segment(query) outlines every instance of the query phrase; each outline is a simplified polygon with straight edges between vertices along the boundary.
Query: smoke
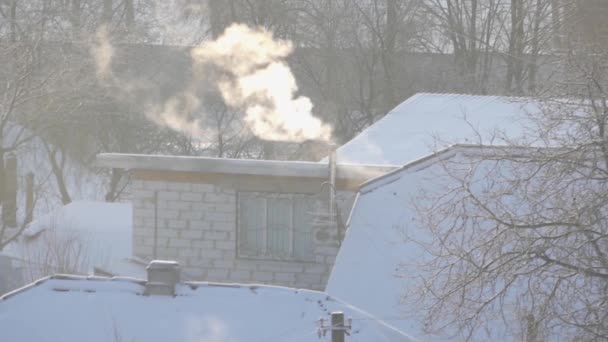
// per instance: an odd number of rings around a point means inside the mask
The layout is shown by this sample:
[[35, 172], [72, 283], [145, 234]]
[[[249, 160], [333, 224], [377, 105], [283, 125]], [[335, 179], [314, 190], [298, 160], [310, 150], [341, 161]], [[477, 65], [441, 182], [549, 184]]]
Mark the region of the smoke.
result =
[[210, 66], [219, 69], [223, 77], [218, 80], [217, 86], [226, 104], [230, 107], [244, 111], [246, 124], [256, 136], [265, 140], [287, 141], [300, 142], [306, 140], [320, 140], [329, 141], [332, 129], [312, 114], [313, 105], [309, 98], [296, 95], [298, 89], [295, 78], [285, 60], [293, 51], [293, 46], [289, 41], [275, 40], [270, 32], [263, 29], [253, 29], [241, 24], [233, 24], [218, 39], [203, 43], [192, 51], [192, 57], [195, 64], [204, 68]]
[[[229, 108], [244, 113], [244, 123], [253, 134], [263, 140], [298, 142], [309, 140], [330, 141], [332, 132], [331, 127], [312, 114], [313, 104], [309, 98], [297, 95], [298, 87], [294, 76], [285, 59], [293, 52], [293, 45], [287, 40], [275, 40], [271, 32], [261, 28], [254, 29], [242, 24], [234, 24], [215, 40], [205, 42], [192, 49], [191, 54], [193, 70], [192, 81], [180, 92], [175, 94], [165, 101], [147, 101], [144, 106], [147, 117], [157, 124], [186, 134], [203, 142], [213, 133], [213, 127], [206, 127], [205, 103], [203, 94], [218, 93]], [[115, 52], [109, 40], [107, 30], [102, 27], [97, 32], [90, 48], [97, 68], [97, 75], [100, 80], [111, 83], [126, 93], [140, 94], [147, 91], [145, 83], [132, 80], [127, 80], [112, 72], [112, 60], [115, 56]]]
[[101, 81], [112, 75], [112, 62], [115, 53], [112, 45], [109, 39], [107, 26], [103, 25], [98, 28], [90, 45], [90, 52], [94, 59], [97, 76]]

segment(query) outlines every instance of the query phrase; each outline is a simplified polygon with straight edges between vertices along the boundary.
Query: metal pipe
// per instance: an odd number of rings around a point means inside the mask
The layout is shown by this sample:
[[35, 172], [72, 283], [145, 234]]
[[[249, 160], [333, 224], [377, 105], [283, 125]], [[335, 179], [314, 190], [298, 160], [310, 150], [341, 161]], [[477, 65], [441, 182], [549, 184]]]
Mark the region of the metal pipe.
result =
[[157, 260], [157, 252], [158, 232], [158, 191], [155, 191], [154, 194], [154, 234], [153, 255], [153, 260]]
[[331, 224], [335, 224], [335, 214], [336, 210], [335, 206], [336, 196], [336, 165], [337, 163], [336, 156], [337, 158], [336, 151], [337, 146], [332, 144], [330, 147], [330, 151], [328, 160], [330, 189], [329, 190], [329, 217]]

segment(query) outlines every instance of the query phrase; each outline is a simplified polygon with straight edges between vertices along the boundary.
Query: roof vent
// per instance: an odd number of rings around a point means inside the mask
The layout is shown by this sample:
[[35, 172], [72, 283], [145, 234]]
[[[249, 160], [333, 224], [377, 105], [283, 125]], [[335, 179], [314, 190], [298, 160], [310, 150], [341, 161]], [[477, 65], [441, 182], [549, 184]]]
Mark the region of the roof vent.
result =
[[144, 294], [147, 295], [156, 295], [175, 296], [175, 286], [180, 280], [180, 274], [179, 265], [176, 261], [154, 260], [146, 267], [148, 277]]

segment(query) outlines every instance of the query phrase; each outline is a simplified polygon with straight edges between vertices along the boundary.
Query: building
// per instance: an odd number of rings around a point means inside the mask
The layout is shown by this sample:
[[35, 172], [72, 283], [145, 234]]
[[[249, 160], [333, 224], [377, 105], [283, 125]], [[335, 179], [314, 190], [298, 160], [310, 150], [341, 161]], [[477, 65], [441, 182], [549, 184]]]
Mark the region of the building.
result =
[[[376, 316], [392, 317], [391, 323], [398, 328], [424, 340], [434, 341], [457, 340], [512, 340], [522, 314], [514, 310], [489, 323], [485, 336], [468, 336], [464, 333], [447, 329], [443, 335], [432, 335], [425, 331], [421, 315], [408, 304], [417, 303], [424, 276], [429, 276], [435, 271], [420, 265], [430, 258], [425, 245], [435, 241], [420, 223], [420, 213], [417, 208], [445, 193], [445, 189], [457, 188], [460, 184], [453, 168], [469, 169], [474, 164], [476, 172], [472, 175], [465, 172], [461, 177], [471, 176], [477, 189], [482, 189], [491, 183], [500, 181], [495, 169], [496, 161], [492, 159], [501, 156], [522, 156], [522, 148], [469, 145], [455, 145], [407, 164], [401, 168], [363, 184], [359, 190], [350, 218], [347, 232], [326, 288], [327, 293], [350, 303]], [[510, 308], [514, 307], [507, 297], [500, 304]], [[504, 159], [503, 168], [511, 161]], [[448, 227], [452, 222], [441, 222]]]
[[[338, 164], [336, 168], [336, 180], [332, 186], [328, 163], [252, 160], [117, 154], [102, 154], [97, 157], [99, 166], [129, 170], [132, 181], [131, 194], [133, 205], [133, 252], [136, 257], [146, 260], [161, 258], [179, 261], [185, 271], [194, 279], [208, 281], [270, 284], [319, 290], [324, 289], [344, 233], [344, 223], [349, 212], [356, 188], [360, 183], [396, 168], [391, 166], [350, 165]], [[335, 189], [335, 205], [330, 205], [331, 189]]]
[[331, 341], [331, 332], [317, 337], [320, 325], [319, 319], [323, 318], [325, 328], [332, 312], [343, 311], [349, 341], [371, 341], [400, 342], [412, 340], [408, 336], [367, 314], [322, 292], [268, 286], [180, 282], [179, 268], [174, 262], [157, 262], [150, 263], [147, 279], [64, 276], [55, 276], [43, 279], [0, 298], [0, 328], [2, 340], [11, 341], [146, 341], [150, 342], [163, 341], [187, 342], [194, 341], [226, 342], [231, 341]]
[[544, 109], [538, 101], [527, 98], [519, 98], [499, 96], [485, 96], [454, 94], [439, 94], [419, 93], [406, 100], [348, 142], [337, 149], [337, 160], [342, 163], [384, 165], [405, 165], [454, 144], [476, 144], [499, 145], [509, 144], [509, 140], [524, 138], [525, 128], [531, 128], [534, 124], [530, 118]]

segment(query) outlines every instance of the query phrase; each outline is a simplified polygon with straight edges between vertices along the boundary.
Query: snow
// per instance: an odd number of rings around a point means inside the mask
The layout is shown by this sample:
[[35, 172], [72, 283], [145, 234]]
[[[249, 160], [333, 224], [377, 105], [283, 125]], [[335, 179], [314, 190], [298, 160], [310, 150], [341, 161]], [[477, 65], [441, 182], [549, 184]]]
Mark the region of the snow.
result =
[[[69, 261], [72, 267], [83, 273], [91, 273], [95, 267], [120, 275], [129, 275], [138, 276], [143, 274], [144, 267], [130, 263], [126, 260], [132, 256], [132, 205], [128, 203], [116, 203], [85, 201], [75, 201], [37, 219], [30, 224], [23, 233], [21, 238], [9, 246], [6, 252], [15, 258], [34, 268], [36, 264], [47, 263], [59, 269], [65, 265], [56, 265], [57, 261], [63, 258], [54, 256], [62, 249], [73, 249], [73, 260]], [[49, 270], [41, 270], [42, 274], [34, 272], [33, 277], [45, 276], [44, 272]]]
[[443, 340], [445, 336], [429, 336], [424, 333], [420, 315], [411, 308], [404, 305], [403, 298], [414, 294], [413, 290], [418, 283], [421, 270], [414, 266], [427, 256], [419, 245], [405, 238], [412, 235], [418, 241], [426, 241], [428, 236], [416, 223], [415, 216], [414, 201], [420, 201], [421, 190], [428, 194], [438, 193], [447, 188], [452, 180], [447, 177], [443, 165], [437, 161], [463, 157], [463, 151], [474, 149], [474, 147], [456, 146], [419, 161], [414, 162], [394, 172], [367, 183], [361, 188], [352, 211], [344, 239], [326, 288], [327, 293], [358, 307], [381, 319], [389, 319], [391, 324], [399, 329], [424, 340]]
[[57, 277], [40, 281], [35, 285], [7, 295], [0, 300], [0, 331], [4, 341], [46, 341], [50, 342], [91, 341], [145, 341], [149, 342], [162, 341], [188, 342], [203, 341], [213, 342], [260, 341], [330, 341], [330, 335], [317, 339], [317, 319], [328, 318], [331, 311], [343, 311], [346, 318], [353, 318], [353, 332], [347, 341], [409, 341], [408, 337], [387, 325], [374, 319], [367, 314], [322, 292], [268, 286], [195, 283], [181, 283], [177, 285], [176, 296], [143, 296], [144, 282], [124, 278], [72, 277]]
[[525, 127], [529, 125], [529, 115], [541, 111], [540, 104], [529, 99], [489, 96], [458, 95], [452, 94], [431, 94], [421, 93], [413, 96], [399, 105], [382, 118], [337, 150], [338, 162], [343, 163], [385, 165], [404, 165], [450, 145], [457, 144], [505, 144], [501, 137], [505, 136], [511, 139], [523, 137]]

